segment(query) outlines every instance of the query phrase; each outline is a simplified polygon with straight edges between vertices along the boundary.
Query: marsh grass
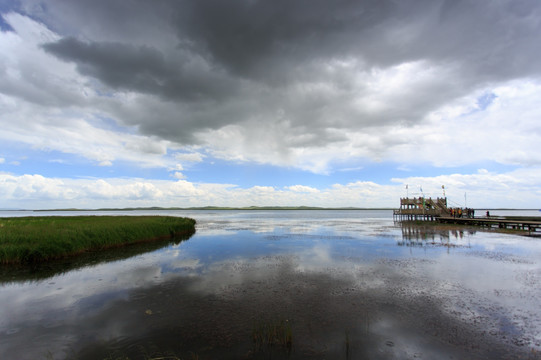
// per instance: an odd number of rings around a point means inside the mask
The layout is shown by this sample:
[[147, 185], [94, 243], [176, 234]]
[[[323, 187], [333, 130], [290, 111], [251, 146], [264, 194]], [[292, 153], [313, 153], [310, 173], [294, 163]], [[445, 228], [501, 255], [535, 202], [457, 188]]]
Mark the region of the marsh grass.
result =
[[[174, 354], [163, 354], [159, 353], [151, 355], [143, 354], [141, 358], [145, 360], [199, 360], [199, 355], [191, 351], [187, 357], [180, 357]], [[131, 360], [133, 359], [125, 355], [111, 354], [103, 360]]]
[[160, 216], [50, 216], [40, 217], [0, 218], [0, 264], [13, 264], [36, 263], [63, 258], [91, 251], [95, 251], [174, 236], [180, 234], [189, 234], [195, 232], [195, 220], [187, 218]]
[[261, 350], [267, 347], [274, 347], [272, 346], [280, 347], [290, 352], [291, 350], [293, 341], [291, 323], [287, 320], [281, 320], [283, 321], [269, 322], [261, 322], [256, 324], [253, 329], [252, 334], [255, 350]]
[[346, 330], [345, 333], [345, 343], [346, 359], [349, 359], [350, 357], [350, 339], [349, 330]]

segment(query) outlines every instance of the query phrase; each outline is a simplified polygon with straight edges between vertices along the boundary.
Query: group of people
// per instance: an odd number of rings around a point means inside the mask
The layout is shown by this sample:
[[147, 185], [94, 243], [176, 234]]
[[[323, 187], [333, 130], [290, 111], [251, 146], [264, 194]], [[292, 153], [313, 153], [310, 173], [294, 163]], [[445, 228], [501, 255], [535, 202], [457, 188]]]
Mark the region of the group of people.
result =
[[450, 208], [450, 215], [453, 217], [460, 218], [465, 217], [470, 218], [474, 218], [475, 214], [475, 210], [470, 208], [463, 208], [465, 209], [459, 208]]

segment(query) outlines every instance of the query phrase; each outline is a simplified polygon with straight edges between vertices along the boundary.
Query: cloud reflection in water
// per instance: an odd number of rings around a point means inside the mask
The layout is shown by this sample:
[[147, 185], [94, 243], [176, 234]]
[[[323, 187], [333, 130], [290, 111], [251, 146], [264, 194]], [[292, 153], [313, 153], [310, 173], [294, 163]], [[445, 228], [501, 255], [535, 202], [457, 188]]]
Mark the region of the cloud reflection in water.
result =
[[[127, 259], [100, 264], [42, 280], [4, 284], [1, 292], [0, 331], [4, 334], [0, 342], [0, 357], [17, 355], [39, 357], [48, 352], [56, 357], [102, 358], [115, 354], [124, 354], [133, 358], [146, 354], [170, 351], [180, 357], [188, 357], [191, 350], [202, 358], [223, 357], [230, 358], [267, 356], [254, 350], [251, 338], [254, 324], [288, 320], [291, 325], [294, 339], [291, 358], [345, 357], [347, 338], [350, 357], [397, 358], [452, 356], [471, 357], [518, 355], [540, 347], [541, 311], [536, 305], [539, 298], [541, 244], [525, 237], [479, 232], [465, 232], [461, 236], [448, 229], [419, 230], [420, 238], [403, 237], [403, 229], [386, 218], [363, 218], [359, 212], [347, 212], [286, 217], [284, 212], [262, 216], [238, 212], [217, 221], [215, 215], [207, 217], [201, 212], [196, 235], [187, 241]], [[281, 349], [267, 349], [279, 357]]]

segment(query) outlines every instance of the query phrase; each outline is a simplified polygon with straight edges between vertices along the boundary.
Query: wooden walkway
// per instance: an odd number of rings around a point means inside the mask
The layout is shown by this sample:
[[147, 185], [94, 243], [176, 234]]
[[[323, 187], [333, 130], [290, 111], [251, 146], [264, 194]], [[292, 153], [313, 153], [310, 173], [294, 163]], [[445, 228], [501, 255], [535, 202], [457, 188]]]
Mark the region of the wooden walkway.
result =
[[435, 218], [435, 220], [441, 223], [447, 223], [469, 225], [480, 226], [492, 228], [522, 230], [527, 231], [531, 234], [535, 234], [539, 229], [541, 235], [541, 221], [535, 221], [528, 219], [495, 217], [462, 218], [443, 216]]
[[403, 209], [399, 210], [393, 210], [393, 217], [395, 221], [412, 221], [416, 220], [425, 221], [434, 221], [437, 217], [441, 215], [441, 211], [436, 210], [414, 209]]
[[541, 217], [534, 216], [524, 217], [518, 216], [474, 217], [475, 213], [474, 209], [468, 208], [447, 208], [447, 198], [436, 198], [436, 199], [420, 197], [412, 198], [400, 198], [400, 208], [393, 211], [393, 219], [396, 221], [436, 221], [442, 223], [446, 223], [468, 225], [485, 227], [489, 228], [510, 229], [528, 231], [530, 235], [541, 235]]

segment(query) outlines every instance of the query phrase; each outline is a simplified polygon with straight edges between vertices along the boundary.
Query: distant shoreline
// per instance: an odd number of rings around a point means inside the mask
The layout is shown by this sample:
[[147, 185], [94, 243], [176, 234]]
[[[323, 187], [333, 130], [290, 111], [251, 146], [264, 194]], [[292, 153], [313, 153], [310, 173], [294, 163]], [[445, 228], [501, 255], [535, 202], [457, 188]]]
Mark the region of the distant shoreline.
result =
[[[138, 207], [116, 208], [105, 208], [87, 209], [71, 208], [49, 209], [0, 209], [0, 212], [15, 211], [42, 212], [69, 211], [78, 212], [89, 211], [87, 212], [110, 211], [112, 212], [117, 211], [173, 211], [178, 210], [183, 211], [190, 210], [188, 211], [229, 210], [251, 211], [272, 210], [327, 210], [325, 211], [340, 210], [369, 211], [376, 210], [395, 210], [399, 208], [388, 207], [376, 208], [352, 207], [321, 207], [299, 206], [260, 206], [238, 207], [202, 206], [204, 207]], [[474, 210], [505, 211], [539, 211], [539, 209], [521, 208], [474, 208]]]
[[184, 208], [180, 207], [146, 207], [124, 208], [110, 208], [88, 209], [49, 209], [31, 210], [34, 211], [152, 211], [189, 210], [394, 210], [394, 208], [367, 208], [345, 207], [328, 208], [324, 207], [315, 207], [301, 206], [297, 207], [291, 206], [269, 206], [231, 207], [206, 206], [204, 207], [188, 207]]

